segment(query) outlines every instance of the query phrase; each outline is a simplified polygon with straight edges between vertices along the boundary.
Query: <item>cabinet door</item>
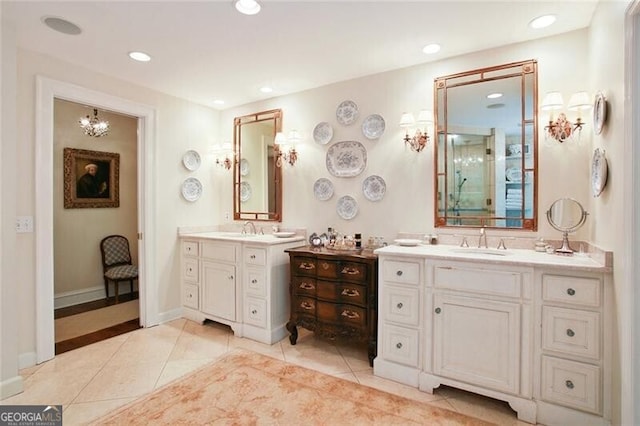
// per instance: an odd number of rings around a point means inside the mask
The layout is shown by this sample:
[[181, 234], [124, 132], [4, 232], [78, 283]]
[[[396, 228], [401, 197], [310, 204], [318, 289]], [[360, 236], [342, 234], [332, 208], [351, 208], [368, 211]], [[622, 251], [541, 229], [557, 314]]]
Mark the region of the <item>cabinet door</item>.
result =
[[519, 391], [520, 339], [520, 306], [514, 303], [500, 302], [446, 294], [434, 294], [434, 310], [433, 314], [434, 338], [433, 346], [434, 354], [434, 372], [442, 376], [500, 391], [515, 393]]
[[236, 314], [235, 310], [236, 306], [236, 276], [235, 266], [226, 264], [208, 261], [203, 261], [202, 298], [202, 311], [208, 314], [233, 321], [235, 321]]

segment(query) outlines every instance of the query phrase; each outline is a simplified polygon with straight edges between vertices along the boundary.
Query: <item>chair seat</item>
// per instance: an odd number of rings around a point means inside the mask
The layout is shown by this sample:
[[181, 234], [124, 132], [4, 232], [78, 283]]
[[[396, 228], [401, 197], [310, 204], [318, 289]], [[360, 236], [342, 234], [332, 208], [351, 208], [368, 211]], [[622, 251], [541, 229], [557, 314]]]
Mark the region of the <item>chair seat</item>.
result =
[[105, 272], [104, 276], [111, 280], [122, 280], [133, 279], [138, 277], [138, 269], [136, 265], [122, 265], [120, 266], [112, 267]]

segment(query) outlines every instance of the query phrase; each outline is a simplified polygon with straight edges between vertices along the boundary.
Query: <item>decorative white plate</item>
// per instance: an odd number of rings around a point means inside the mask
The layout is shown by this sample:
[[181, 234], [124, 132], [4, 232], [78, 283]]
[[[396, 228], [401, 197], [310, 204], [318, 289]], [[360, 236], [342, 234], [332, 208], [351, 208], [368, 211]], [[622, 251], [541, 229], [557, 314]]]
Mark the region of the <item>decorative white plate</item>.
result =
[[252, 189], [249, 183], [247, 182], [241, 182], [240, 187], [240, 196], [241, 202], [245, 202], [251, 198], [252, 193]]
[[606, 99], [602, 93], [598, 92], [595, 96], [593, 111], [594, 133], [597, 135], [601, 134], [605, 124], [607, 116], [607, 104]]
[[279, 238], [286, 238], [291, 237], [295, 235], [295, 232], [291, 231], [281, 231], [279, 232], [274, 232], [273, 235]]
[[359, 175], [365, 169], [367, 160], [367, 155], [365, 147], [359, 142], [355, 141], [344, 141], [337, 142], [330, 146], [326, 155], [326, 165], [327, 169], [333, 176], [340, 177], [351, 177]]
[[242, 159], [240, 162], [240, 172], [242, 176], [246, 176], [249, 172], [249, 163], [247, 159]]
[[348, 100], [341, 103], [337, 108], [336, 113], [336, 117], [338, 122], [343, 125], [349, 125], [353, 123], [357, 119], [358, 113], [358, 108], [355, 102]]
[[188, 150], [183, 156], [182, 160], [183, 164], [188, 170], [193, 171], [197, 170], [201, 164], [201, 158], [197, 151], [192, 150]]
[[592, 160], [591, 174], [592, 192], [594, 197], [598, 197], [602, 192], [607, 183], [608, 171], [608, 164], [606, 159], [604, 150], [600, 150], [599, 148], [596, 148]]
[[188, 201], [193, 202], [199, 199], [202, 193], [203, 188], [201, 182], [197, 179], [192, 177], [188, 178], [183, 182], [181, 191], [184, 198]]
[[347, 195], [340, 198], [337, 203], [337, 212], [339, 216], [343, 219], [348, 220], [352, 219], [356, 216], [358, 212], [358, 208], [356, 200], [352, 197]]
[[384, 133], [385, 129], [385, 122], [382, 116], [377, 114], [372, 114], [365, 118], [362, 124], [362, 131], [364, 136], [369, 139], [378, 139]]
[[414, 239], [398, 239], [394, 240], [395, 243], [401, 246], [416, 246], [420, 244], [422, 240]]
[[329, 200], [333, 195], [334, 191], [334, 187], [332, 183], [329, 179], [323, 178], [319, 178], [314, 184], [314, 188], [313, 188], [316, 199], [323, 201]]
[[313, 136], [316, 143], [324, 145], [328, 143], [332, 139], [333, 135], [333, 129], [331, 125], [327, 122], [321, 122], [314, 127]]
[[379, 176], [375, 175], [371, 175], [364, 180], [362, 188], [365, 198], [370, 201], [378, 201], [382, 199], [386, 191], [386, 184], [383, 178]]
[[511, 182], [521, 182], [522, 180], [522, 170], [519, 168], [511, 167], [513, 168], [507, 168], [505, 172], [506, 179]]

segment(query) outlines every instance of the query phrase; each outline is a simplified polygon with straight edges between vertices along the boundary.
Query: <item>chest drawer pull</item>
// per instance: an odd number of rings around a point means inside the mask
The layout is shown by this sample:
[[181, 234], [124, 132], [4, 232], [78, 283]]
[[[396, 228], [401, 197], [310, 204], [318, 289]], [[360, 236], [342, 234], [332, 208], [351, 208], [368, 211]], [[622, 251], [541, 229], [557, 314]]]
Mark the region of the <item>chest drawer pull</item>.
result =
[[313, 309], [313, 305], [310, 303], [305, 301], [300, 304], [300, 307], [306, 310], [311, 310]]
[[311, 290], [315, 288], [314, 285], [306, 282], [302, 282], [299, 286], [299, 288], [305, 289], [307, 290]]
[[397, 304], [397, 308], [400, 309], [404, 308], [403, 307], [403, 303], [401, 302]]
[[304, 262], [306, 263], [302, 263], [299, 265], [299, 269], [310, 270], [314, 269], [314, 264], [312, 263], [308, 263]]
[[568, 288], [567, 290], [567, 294], [571, 296], [574, 296], [576, 292], [575, 291], [573, 288]]
[[576, 336], [575, 335], [575, 332], [571, 329], [567, 329], [566, 332], [567, 336], [572, 337]]
[[329, 263], [325, 262], [322, 262], [321, 265], [324, 270], [328, 270], [330, 267]]
[[358, 290], [350, 289], [343, 289], [343, 292], [342, 290], [341, 295], [343, 295], [351, 297], [355, 297], [360, 295], [359, 291]]
[[573, 389], [574, 387], [574, 383], [570, 380], [566, 380], [565, 385], [568, 389]]
[[360, 318], [360, 315], [356, 312], [349, 310], [345, 310], [343, 311], [342, 311], [341, 315], [350, 319], [356, 319]]
[[351, 268], [345, 267], [341, 272], [341, 273], [349, 275], [356, 275], [360, 274], [360, 272], [359, 270], [355, 268]]

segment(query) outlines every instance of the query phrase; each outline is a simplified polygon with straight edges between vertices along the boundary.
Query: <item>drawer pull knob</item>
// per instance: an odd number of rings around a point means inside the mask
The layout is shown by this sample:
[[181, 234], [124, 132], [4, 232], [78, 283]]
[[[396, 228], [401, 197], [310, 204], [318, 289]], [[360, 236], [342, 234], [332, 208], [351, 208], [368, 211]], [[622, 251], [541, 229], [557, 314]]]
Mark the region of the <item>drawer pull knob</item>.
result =
[[313, 290], [315, 288], [313, 284], [310, 284], [306, 282], [302, 282], [299, 286], [299, 288], [305, 289], [308, 290]]
[[360, 273], [360, 271], [358, 269], [354, 268], [349, 268], [345, 267], [341, 272], [341, 273], [349, 275], [359, 275]]
[[397, 304], [397, 308], [400, 309], [404, 308], [403, 307], [403, 303], [401, 302]]
[[575, 290], [572, 288], [568, 288], [567, 290], [567, 294], [571, 296], [574, 296], [575, 294]]
[[302, 308], [306, 310], [311, 310], [313, 309], [313, 305], [311, 303], [307, 302], [303, 302], [300, 304], [301, 308]]
[[257, 282], [257, 280], [256, 279], [252, 279], [251, 283], [254, 284], [258, 283]]
[[254, 255], [250, 255], [251, 260], [252, 259], [255, 259], [257, 257]]
[[398, 276], [402, 276], [403, 275], [403, 271], [399, 270], [396, 272], [397, 277]]
[[360, 295], [359, 291], [354, 289], [343, 289], [343, 292], [342, 290], [341, 295], [343, 295], [351, 297], [355, 297]]
[[566, 332], [567, 336], [572, 337], [576, 336], [575, 335], [575, 332], [571, 329], [567, 329]]
[[299, 266], [300, 269], [310, 270], [314, 269], [314, 265], [311, 263], [301, 263]]
[[438, 314], [442, 313], [441, 312], [441, 307], [440, 309], [439, 307], [435, 309], [435, 313]]
[[341, 316], [343, 316], [349, 319], [355, 319], [360, 318], [360, 315], [356, 312], [349, 310], [344, 310], [341, 314]]
[[396, 346], [397, 349], [401, 349], [403, 345], [401, 344], [403, 343], [397, 343]]
[[573, 389], [574, 387], [574, 383], [570, 380], [566, 380], [565, 384], [568, 389]]
[[233, 274], [232, 276], [231, 274], [228, 278], [229, 280], [233, 280], [234, 278]]
[[254, 315], [257, 313], [257, 309], [256, 311], [255, 309], [250, 312]]

